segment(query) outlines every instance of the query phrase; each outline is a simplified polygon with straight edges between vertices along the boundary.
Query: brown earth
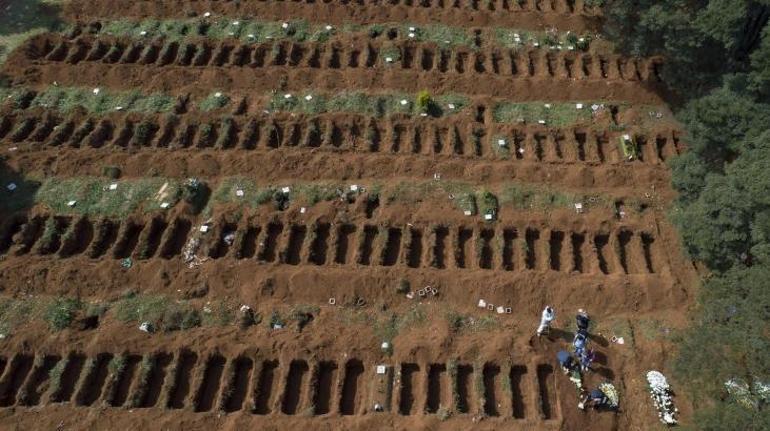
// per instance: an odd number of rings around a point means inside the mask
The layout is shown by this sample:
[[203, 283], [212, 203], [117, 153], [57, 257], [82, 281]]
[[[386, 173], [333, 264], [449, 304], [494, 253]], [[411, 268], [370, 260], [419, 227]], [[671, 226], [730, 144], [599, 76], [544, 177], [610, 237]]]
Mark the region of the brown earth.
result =
[[[667, 334], [685, 324], [697, 279], [693, 266], [680, 252], [679, 239], [664, 215], [673, 197], [665, 163], [683, 150], [676, 124], [645, 122], [645, 108], [589, 123], [562, 127], [496, 124], [489, 115], [382, 119], [347, 113], [313, 115], [259, 112], [257, 100], [270, 90], [342, 91], [347, 89], [468, 94], [475, 109], [496, 100], [531, 101], [593, 100], [660, 105], [665, 100], [656, 78], [658, 60], [623, 59], [610, 53], [555, 54], [534, 50], [519, 67], [514, 59], [501, 68], [492, 61], [496, 48], [488, 47], [479, 70], [477, 52], [442, 70], [439, 62], [389, 68], [379, 60], [368, 67], [326, 57], [315, 66], [306, 53], [330, 48], [321, 44], [289, 44], [286, 53], [303, 52], [295, 60], [254, 66], [230, 56], [238, 48], [234, 42], [198, 41], [207, 53], [198, 66], [123, 53], [113, 64], [92, 53], [131, 40], [43, 34], [22, 45], [2, 69], [15, 83], [40, 90], [52, 83], [120, 90], [137, 88], [199, 98], [221, 89], [249, 101], [246, 111], [233, 115], [233, 135], [204, 142], [196, 130], [204, 122], [218, 123], [228, 112], [181, 112], [176, 124], [159, 115], [69, 113], [4, 107], [0, 138], [3, 165], [19, 174], [38, 178], [101, 175], [103, 166], [119, 166], [126, 178], [199, 176], [214, 185], [226, 176], [241, 175], [264, 184], [280, 185], [301, 180], [396, 184], [400, 182], [463, 180], [485, 188], [516, 180], [585, 194], [605, 194], [617, 201], [642, 200], [650, 205], [621, 217], [611, 208], [596, 207], [579, 214], [570, 208], [520, 210], [504, 206], [492, 223], [463, 215], [446, 196], [428, 196], [415, 203], [381, 202], [371, 209], [365, 192], [352, 201], [323, 202], [301, 211], [298, 203], [284, 210], [213, 205], [211, 214], [197, 215], [181, 204], [164, 213], [139, 212], [116, 219], [55, 214], [40, 204], [12, 214], [0, 213], [0, 292], [6, 299], [75, 295], [87, 300], [118, 300], [127, 290], [189, 300], [198, 307], [222, 299], [250, 306], [264, 321], [248, 328], [211, 327], [147, 334], [107, 313], [94, 328], [52, 332], [40, 321], [14, 330], [0, 341], [0, 422], [3, 428], [38, 429], [297, 429], [374, 429], [654, 430], [658, 420], [647, 394], [643, 373], [653, 368], [666, 372], [671, 346]], [[601, 17], [569, 2], [529, 1], [521, 11], [513, 1], [463, 2], [463, 8], [453, 8], [450, 1], [410, 2], [153, 1], [119, 2], [76, 0], [65, 8], [67, 18], [81, 22], [128, 16], [183, 17], [193, 12], [334, 23], [392, 21], [487, 27], [502, 25], [537, 29], [544, 25], [580, 31], [597, 29]], [[600, 352], [595, 371], [586, 376], [590, 388], [607, 378], [621, 391], [620, 412], [579, 412], [575, 387], [559, 372], [554, 353], [571, 343], [574, 311], [585, 307], [596, 323], [591, 344]], [[287, 313], [299, 305], [317, 306], [306, 326], [269, 329], [267, 323], [272, 310]], [[383, 326], [391, 314], [411, 317], [392, 339], [393, 355], [382, 352]], [[534, 337], [541, 309], [549, 303], [559, 314], [551, 339]], [[616, 143], [622, 133], [632, 133], [641, 145], [641, 160], [625, 162]], [[151, 139], [137, 144], [131, 130], [141, 121], [157, 125]], [[66, 359], [60, 389], [52, 390], [48, 370]], [[494, 136], [510, 136], [514, 155], [496, 154]], [[374, 149], [362, 136], [361, 129], [374, 122], [381, 140]], [[410, 299], [395, 290], [406, 279], [413, 290], [435, 288]], [[108, 368], [109, 359], [125, 352], [128, 366], [120, 373]], [[52, 216], [60, 226], [51, 238], [41, 238], [41, 226]], [[197, 259], [186, 261], [182, 247], [198, 237]], [[692, 413], [686, 393], [676, 393], [684, 422]], [[479, 299], [511, 310], [501, 314], [476, 307]], [[405, 52], [426, 53], [433, 45], [401, 43]], [[378, 43], [349, 39], [353, 52]], [[449, 326], [456, 313], [470, 317], [458, 328]], [[485, 133], [480, 146], [470, 145], [473, 130]], [[484, 327], [478, 321], [497, 315], [498, 324]], [[310, 124], [319, 124], [321, 138], [310, 137]], [[152, 365], [144, 376], [139, 365], [145, 356]], [[589, 55], [590, 67], [569, 68]], [[457, 129], [462, 146], [448, 144]], [[379, 364], [388, 366], [385, 378], [374, 371]], [[609, 342], [612, 336], [624, 336], [625, 345]], [[373, 412], [374, 403], [385, 404], [386, 412]], [[126, 257], [134, 259], [131, 268], [120, 267]], [[206, 222], [212, 227], [205, 235], [197, 229]], [[234, 232], [232, 245], [223, 239]]]

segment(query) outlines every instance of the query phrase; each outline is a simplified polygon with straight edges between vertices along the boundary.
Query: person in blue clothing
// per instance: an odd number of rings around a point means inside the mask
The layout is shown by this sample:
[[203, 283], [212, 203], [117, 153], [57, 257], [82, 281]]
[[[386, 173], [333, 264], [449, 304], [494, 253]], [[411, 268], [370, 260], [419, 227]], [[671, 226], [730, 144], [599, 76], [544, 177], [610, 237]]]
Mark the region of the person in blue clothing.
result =
[[557, 359], [562, 370], [564, 374], [569, 374], [573, 370], [578, 367], [577, 363], [570, 353], [561, 349], [557, 354]]
[[579, 331], [575, 336], [573, 340], [573, 348], [575, 353], [577, 357], [581, 357], [586, 349], [587, 342], [587, 338], [584, 332]]
[[590, 319], [587, 313], [584, 309], [579, 309], [576, 317], [576, 321], [578, 332], [584, 332], [586, 335], [588, 332], [588, 328], [590, 324]]
[[603, 406], [609, 405], [609, 399], [601, 390], [597, 388], [590, 391], [585, 394], [578, 406], [581, 409], [591, 406], [595, 409], [599, 409]]
[[595, 352], [591, 349], [585, 349], [579, 357], [580, 361], [580, 367], [582, 372], [585, 372], [591, 369], [590, 367], [595, 358]]

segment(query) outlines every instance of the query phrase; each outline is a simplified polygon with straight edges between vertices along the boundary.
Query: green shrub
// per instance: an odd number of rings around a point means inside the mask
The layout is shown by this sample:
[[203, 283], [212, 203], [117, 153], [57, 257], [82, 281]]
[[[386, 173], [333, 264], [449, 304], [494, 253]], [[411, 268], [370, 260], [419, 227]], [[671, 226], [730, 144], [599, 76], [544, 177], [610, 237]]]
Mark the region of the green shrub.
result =
[[202, 101], [199, 106], [200, 110], [207, 112], [223, 108], [229, 104], [230, 98], [226, 95], [220, 92], [216, 92], [211, 94]]
[[44, 317], [46, 321], [53, 330], [59, 331], [70, 326], [77, 313], [82, 307], [82, 303], [80, 300], [72, 298], [57, 298], [48, 306]]
[[434, 102], [433, 101], [430, 94], [427, 90], [422, 90], [417, 94], [416, 101], [416, 105], [421, 113], [428, 113], [430, 109]]

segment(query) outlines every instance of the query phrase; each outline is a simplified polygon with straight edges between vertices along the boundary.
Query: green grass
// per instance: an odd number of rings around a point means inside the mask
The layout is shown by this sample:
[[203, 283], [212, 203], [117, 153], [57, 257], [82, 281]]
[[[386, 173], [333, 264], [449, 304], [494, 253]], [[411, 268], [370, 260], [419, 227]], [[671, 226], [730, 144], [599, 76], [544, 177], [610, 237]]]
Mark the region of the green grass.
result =
[[417, 305], [413, 305], [409, 310], [401, 314], [393, 313], [386, 313], [382, 316], [378, 316], [374, 319], [373, 328], [375, 334], [379, 340], [386, 341], [392, 341], [403, 329], [414, 326], [423, 324], [427, 318], [426, 312]]
[[[26, 178], [16, 173], [11, 171], [2, 163], [0, 163], [0, 213], [6, 212], [9, 214], [30, 208], [35, 205], [35, 196], [40, 185], [40, 182]], [[12, 183], [16, 185], [16, 189], [12, 191], [7, 190], [7, 186]]]
[[199, 105], [200, 111], [207, 112], [223, 108], [230, 103], [230, 98], [222, 92], [216, 92], [212, 93], [202, 101]]
[[[120, 92], [101, 89], [95, 94], [93, 88], [51, 86], [34, 96], [29, 104], [32, 107], [42, 107], [68, 113], [80, 107], [90, 113], [97, 114], [120, 111], [125, 112], [154, 113], [171, 112], [176, 102], [174, 97], [157, 93], [145, 95], [137, 90]], [[5, 101], [10, 99], [13, 103], [12, 107], [16, 108], [20, 107], [17, 101], [30, 90], [23, 88], [0, 88], [0, 100]]]
[[108, 370], [111, 376], [116, 376], [123, 372], [127, 364], [127, 359], [125, 355], [120, 354], [113, 357], [110, 361], [108, 365]]
[[[236, 203], [243, 207], [253, 208], [270, 203], [275, 203], [276, 195], [284, 195], [282, 191], [283, 186], [271, 185], [260, 186], [253, 181], [242, 177], [232, 177], [223, 180], [212, 194], [211, 203], [215, 205]], [[339, 198], [348, 189], [345, 185], [333, 183], [300, 183], [285, 185], [291, 189], [288, 195], [288, 201], [303, 204], [307, 206], [312, 206], [323, 201], [330, 201]], [[243, 192], [243, 196], [238, 196], [239, 190]]]
[[534, 31], [506, 28], [497, 28], [495, 31], [495, 40], [498, 45], [515, 49], [527, 47], [534, 47], [560, 49], [567, 51], [584, 51], [588, 49], [592, 39], [590, 35], [580, 35], [569, 32], [558, 33], [543, 31]]
[[61, 386], [61, 381], [63, 373], [69, 361], [69, 357], [64, 357], [62, 360], [58, 361], [54, 367], [50, 369], [49, 374], [50, 385], [49, 389], [49, 393], [53, 395], [57, 394]]
[[477, 333], [490, 331], [500, 326], [499, 319], [493, 315], [484, 315], [479, 317], [461, 314], [454, 311], [449, 311], [444, 314], [444, 316], [451, 331], [458, 332], [464, 332]]
[[83, 307], [83, 303], [77, 299], [60, 297], [62, 298], [57, 298], [51, 303], [47, 307], [44, 318], [52, 330], [59, 331], [66, 328], [71, 324], [79, 310]]
[[194, 328], [202, 325], [204, 319], [199, 311], [186, 301], [177, 301], [163, 295], [127, 294], [110, 306], [114, 313], [115, 318], [124, 323], [135, 323], [149, 322], [156, 328], [166, 332]]
[[485, 215], [489, 214], [492, 215], [493, 219], [497, 217], [497, 214], [499, 210], [499, 206], [497, 197], [492, 193], [487, 190], [485, 190], [480, 193], [480, 198], [478, 199], [479, 207], [480, 214]]
[[[148, 178], [117, 181], [98, 177], [52, 178], [43, 179], [42, 184], [17, 182], [21, 187], [12, 193], [0, 188], [0, 194], [8, 197], [0, 201], [0, 210], [9, 212], [38, 205], [48, 208], [53, 213], [63, 215], [92, 215], [121, 218], [128, 214], [139, 212], [145, 213], [166, 210], [160, 205], [167, 202], [170, 209], [185, 198], [185, 185], [177, 181], [161, 178]], [[379, 184], [358, 184], [360, 192], [375, 193], [385, 205], [393, 204], [412, 205], [439, 200], [450, 201], [460, 212], [470, 211], [471, 215], [492, 213], [497, 214], [500, 209], [509, 208], [520, 210], [547, 210], [557, 208], [574, 208], [574, 204], [580, 202], [586, 210], [593, 208], [613, 209], [614, 199], [609, 196], [596, 194], [590, 195], [565, 192], [542, 186], [512, 182], [493, 187], [479, 187], [470, 183], [451, 181], [423, 181], [419, 182], [399, 182], [385, 187]], [[325, 182], [273, 184], [261, 184], [244, 177], [227, 177], [215, 186], [205, 209], [210, 215], [220, 205], [236, 204], [243, 208], [256, 208], [262, 205], [295, 204], [311, 207], [321, 202], [350, 197], [349, 184]], [[117, 190], [109, 190], [110, 184], [117, 184]], [[8, 180], [13, 177], [0, 175], [0, 180]], [[289, 187], [289, 194], [282, 193], [283, 187]], [[634, 209], [633, 201], [629, 201], [629, 209]], [[67, 205], [71, 200], [76, 202], [74, 206]]]
[[574, 203], [582, 203], [584, 209], [588, 209], [592, 207], [599, 208], [612, 208], [614, 200], [607, 196], [575, 194], [566, 192], [556, 191], [546, 187], [529, 185], [514, 183], [510, 183], [502, 188], [499, 194], [499, 202], [501, 206], [510, 206], [516, 209], [530, 210], [533, 209], [574, 208]]
[[202, 314], [202, 324], [205, 326], [225, 326], [233, 324], [235, 320], [235, 312], [239, 306], [235, 302], [227, 300], [217, 300], [204, 306]]
[[[631, 134], [618, 137], [618, 144], [620, 148], [623, 153], [626, 160], [634, 160], [639, 157], [639, 153], [638, 146], [634, 137]], [[628, 136], [628, 139], [625, 137]]]
[[114, 305], [115, 317], [122, 322], [140, 322], [149, 321], [153, 323], [160, 322], [165, 310], [168, 309], [171, 300], [165, 296], [129, 294], [118, 300]]
[[506, 102], [500, 102], [493, 109], [493, 116], [495, 121], [499, 123], [518, 123], [539, 124], [540, 121], [545, 121], [545, 125], [552, 127], [562, 127], [564, 126], [591, 122], [593, 119], [592, 111], [590, 102], [583, 102], [583, 109], [576, 109], [576, 103], [557, 103], [535, 102], [522, 103]]
[[[170, 209], [179, 201], [181, 194], [181, 186], [177, 181], [160, 178], [148, 178], [119, 181], [95, 177], [75, 177], [73, 178], [51, 178], [44, 180], [35, 193], [34, 201], [49, 208], [57, 214], [71, 214], [98, 215], [114, 217], [121, 217], [139, 210], [146, 212], [162, 210], [161, 204], [168, 203]], [[110, 184], [117, 184], [117, 190], [109, 190]], [[71, 207], [67, 204], [73, 200], [77, 202]], [[164, 193], [158, 193], [165, 186]]]
[[15, 299], [17, 298], [6, 298], [0, 299], [0, 334], [7, 336], [13, 333], [16, 328], [27, 326], [29, 322], [42, 316], [48, 305], [48, 301], [40, 298], [30, 296], [25, 298]]
[[6, 0], [0, 4], [2, 11], [0, 15], [0, 64], [4, 63], [10, 53], [26, 39], [49, 30], [58, 30], [63, 26], [59, 17], [61, 0]]
[[[475, 48], [474, 38], [471, 31], [467, 29], [458, 27], [452, 27], [438, 24], [421, 26], [412, 24], [403, 24], [399, 26], [399, 33], [402, 38], [406, 38], [418, 41], [433, 42], [440, 46], [453, 47], [464, 47]], [[410, 33], [414, 34], [413, 38], [408, 37]], [[414, 32], [409, 29], [414, 27]]]
[[[503, 158], [508, 159], [512, 156], [511, 147], [513, 143], [513, 139], [506, 136], [498, 135], [493, 137], [491, 145], [492, 145], [494, 153]], [[504, 145], [500, 145], [501, 139], [504, 143]]]
[[[139, 21], [121, 20], [107, 22], [100, 32], [111, 35], [153, 39], [160, 38], [170, 41], [179, 41], [201, 37], [213, 39], [237, 39], [246, 43], [260, 43], [279, 40], [308, 41], [325, 42], [337, 34], [356, 35], [366, 35], [371, 38], [386, 38], [385, 33], [393, 29], [397, 29], [397, 39], [436, 43], [440, 47], [460, 47], [477, 49], [473, 32], [465, 28], [437, 24], [421, 25], [406, 23], [380, 23], [368, 25], [348, 24], [338, 27], [329, 27], [325, 24], [312, 24], [304, 20], [269, 21], [255, 20], [247, 20], [216, 16], [177, 20], [160, 20], [148, 19]], [[499, 46], [514, 47], [528, 45], [538, 42], [542, 47], [563, 45], [564, 50], [571, 45], [577, 49], [587, 48], [591, 37], [574, 35], [570, 33], [549, 33], [542, 31], [528, 31], [506, 28], [498, 28], [491, 42]], [[522, 43], [515, 43], [514, 35], [519, 33]], [[584, 38], [583, 42], [579, 42], [580, 37]]]
[[[423, 110], [415, 103], [418, 95], [399, 93], [384, 95], [376, 95], [359, 92], [343, 92], [333, 95], [315, 94], [309, 92], [301, 93], [280, 93], [273, 95], [268, 102], [266, 109], [272, 111], [296, 112], [310, 114], [316, 114], [330, 112], [346, 112], [381, 117], [397, 114], [403, 114], [414, 116], [421, 114]], [[437, 116], [454, 114], [459, 112], [469, 104], [469, 100], [464, 96], [452, 94], [446, 94], [432, 98], [433, 105], [437, 108], [431, 111], [431, 115]], [[453, 104], [455, 109], [449, 109], [448, 104]], [[306, 96], [312, 96], [309, 100]], [[402, 101], [406, 101], [405, 105]]]
[[134, 21], [126, 20], [110, 21], [102, 28], [101, 33], [119, 36], [155, 38], [161, 37], [169, 41], [178, 41], [200, 37], [205, 37], [213, 39], [223, 39], [236, 38], [248, 43], [259, 43], [274, 40], [315, 41], [325, 41], [334, 33], [336, 29], [327, 30], [325, 25], [312, 25], [303, 20], [291, 20], [283, 22], [276, 22], [244, 20], [219, 17], [211, 17], [182, 20], [150, 20]]

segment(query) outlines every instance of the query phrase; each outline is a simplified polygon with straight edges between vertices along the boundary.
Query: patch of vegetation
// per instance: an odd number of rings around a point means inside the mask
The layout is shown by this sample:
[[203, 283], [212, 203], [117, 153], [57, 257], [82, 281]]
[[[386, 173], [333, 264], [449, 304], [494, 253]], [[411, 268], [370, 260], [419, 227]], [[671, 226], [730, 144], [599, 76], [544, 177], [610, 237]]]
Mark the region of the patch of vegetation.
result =
[[147, 321], [158, 327], [173, 300], [161, 295], [142, 295], [134, 293], [129, 293], [115, 303], [113, 307], [115, 311], [115, 317], [119, 320], [126, 323], [141, 322]]
[[292, 202], [298, 202], [307, 206], [312, 206], [323, 201], [330, 201], [344, 196], [344, 186], [339, 184], [325, 183], [302, 183], [286, 185], [290, 189], [288, 193], [283, 192], [283, 186], [276, 186], [272, 185], [260, 186], [253, 181], [242, 177], [231, 177], [222, 181], [214, 191], [211, 200], [211, 204], [236, 203], [246, 207], [253, 208], [273, 202], [278, 208], [285, 209]]
[[[51, 86], [35, 94], [26, 105], [21, 105], [15, 101], [13, 107], [19, 109], [25, 106], [46, 108], [66, 113], [72, 112], [76, 109], [83, 109], [90, 113], [99, 114], [111, 112], [133, 112], [153, 114], [172, 111], [176, 102], [174, 97], [158, 93], [146, 95], [137, 90], [125, 92], [113, 91], [92, 88]], [[0, 99], [18, 101], [30, 90], [23, 88], [0, 88]]]
[[44, 312], [47, 306], [47, 302], [41, 299], [34, 297], [26, 297], [24, 298], [6, 298], [0, 299], [0, 333], [6, 336], [10, 335], [16, 328], [26, 326], [29, 322], [38, 317]]
[[56, 31], [63, 27], [60, 17], [61, 8], [59, 5], [62, 0], [5, 0], [2, 5], [2, 13], [0, 13], [0, 64], [4, 63], [11, 52], [24, 41], [29, 38], [46, 31]]
[[54, 300], [47, 308], [44, 317], [50, 328], [55, 331], [59, 331], [68, 327], [69, 327], [79, 310], [83, 307], [83, 303], [78, 299], [61, 297]]
[[298, 326], [299, 330], [301, 330], [315, 318], [313, 317], [317, 315], [320, 311], [320, 307], [313, 305], [295, 305], [290, 309], [288, 318], [291, 320], [296, 321]]
[[272, 329], [277, 328], [284, 328], [286, 325], [285, 321], [278, 311], [274, 311], [271, 313], [271, 317], [268, 322], [268, 327]]
[[584, 103], [582, 109], [577, 109], [577, 103], [510, 102], [500, 102], [493, 107], [493, 117], [496, 122], [503, 123], [514, 123], [543, 124], [550, 127], [561, 127], [578, 124], [589, 123], [593, 122], [593, 113], [590, 102]]
[[235, 321], [235, 314], [237, 309], [237, 305], [235, 302], [228, 300], [218, 300], [208, 304], [203, 308], [202, 319], [202, 324], [205, 326], [227, 326], [232, 325]]
[[705, 265], [711, 272], [700, 288], [693, 326], [678, 335], [678, 356], [674, 362], [676, 374], [689, 388], [697, 406], [693, 427], [701, 430], [744, 429], [765, 429], [770, 422], [770, 408], [760, 403], [739, 404], [734, 397], [725, 397], [725, 381], [737, 378], [745, 379], [750, 386], [766, 385], [770, 378], [766, 364], [770, 363], [770, 320], [766, 282], [770, 274], [770, 206], [766, 192], [769, 188], [770, 140], [770, 5], [763, 1], [750, 0], [730, 2], [707, 0], [690, 3], [673, 0], [649, 1], [614, 0], [605, 6], [606, 31], [623, 53], [640, 56], [659, 55], [665, 56], [666, 66], [660, 72], [661, 79], [683, 100], [675, 113], [688, 134], [688, 151], [672, 161], [672, 183], [679, 195], [670, 216], [680, 232], [684, 247], [691, 257]]
[[[418, 115], [422, 113], [429, 113], [434, 116], [448, 115], [459, 112], [469, 104], [469, 100], [463, 96], [451, 94], [444, 95], [433, 98], [426, 92], [415, 96], [400, 93], [381, 95], [352, 91], [354, 92], [343, 92], [333, 95], [276, 93], [269, 99], [266, 109], [270, 111], [277, 111], [300, 112], [310, 114], [316, 114], [328, 112], [346, 112], [355, 113], [377, 117], [383, 117], [395, 114]], [[447, 108], [450, 104], [454, 106], [454, 110]], [[421, 103], [420, 97], [424, 99]]]
[[202, 37], [213, 39], [238, 39], [246, 43], [261, 43], [285, 39], [297, 41], [325, 41], [336, 31], [323, 25], [312, 25], [303, 20], [294, 20], [282, 22], [215, 18], [208, 18], [204, 17], [184, 20], [160, 20], [148, 19], [140, 21], [120, 20], [107, 22], [99, 32], [117, 36], [153, 38], [161, 38], [167, 41], [184, 41]]
[[51, 394], [57, 394], [61, 386], [61, 381], [63, 373], [68, 363], [69, 359], [66, 357], [56, 363], [54, 367], [49, 370], [49, 379], [50, 383], [49, 392]]
[[[34, 200], [37, 190], [40, 186], [40, 182], [30, 178], [28, 178], [13, 171], [0, 160], [0, 213], [4, 213], [10, 214], [27, 209], [34, 206]], [[9, 184], [14, 184], [16, 188], [12, 191], [8, 189]]]
[[229, 104], [231, 100], [230, 97], [220, 92], [215, 92], [206, 97], [199, 105], [199, 109], [204, 112], [207, 112], [223, 108]]
[[485, 332], [492, 330], [500, 325], [499, 319], [493, 315], [484, 315], [480, 317], [461, 314], [453, 311], [448, 311], [444, 316], [451, 331], [459, 333], [464, 332], [476, 333]]
[[[69, 214], [98, 215], [116, 217], [131, 213], [140, 210], [147, 212], [158, 211], [164, 209], [160, 206], [167, 202], [169, 208], [174, 206], [179, 200], [181, 195], [180, 184], [174, 180], [159, 178], [144, 178], [118, 182], [113, 180], [95, 177], [74, 177], [72, 178], [49, 178], [43, 181], [34, 196], [35, 203], [43, 205], [49, 208], [57, 214]], [[110, 189], [111, 184], [118, 184], [115, 190]], [[75, 206], [69, 206], [69, 201], [76, 201]]]
[[108, 370], [111, 375], [115, 376], [123, 372], [127, 364], [127, 356], [120, 354], [113, 357], [108, 364]]
[[481, 193], [479, 204], [480, 213], [485, 216], [487, 215], [491, 215], [493, 220], [497, 217], [497, 214], [499, 210], [498, 201], [497, 197], [492, 193], [486, 190]]
[[578, 35], [571, 32], [561, 33], [550, 31], [534, 31], [506, 28], [497, 28], [495, 31], [495, 39], [496, 43], [507, 48], [520, 49], [525, 49], [533, 46], [538, 47], [557, 49], [568, 51], [587, 51], [593, 38], [588, 34]]
[[381, 340], [391, 342], [397, 336], [399, 332], [405, 328], [415, 326], [424, 323], [427, 317], [424, 311], [416, 304], [403, 314], [391, 313], [386, 313], [382, 316], [378, 316], [373, 323], [373, 329], [376, 336]]
[[411, 286], [408, 280], [402, 278], [399, 282], [398, 286], [396, 289], [396, 293], [401, 294], [406, 294], [410, 292], [411, 290]]
[[557, 208], [574, 208], [574, 203], [582, 203], [585, 211], [591, 208], [596, 208], [613, 209], [613, 200], [609, 196], [599, 195], [586, 195], [557, 191], [544, 187], [518, 183], [509, 183], [504, 186], [499, 194], [499, 204], [502, 206], [511, 206], [516, 209], [522, 209], [527, 210], [538, 209], [543, 210]]
[[[478, 46], [472, 32], [465, 28], [448, 26], [439, 24], [419, 25], [404, 23], [380, 23], [368, 25], [346, 24], [338, 28], [321, 24], [312, 24], [304, 20], [272, 21], [233, 19], [221, 17], [203, 17], [180, 20], [161, 20], [147, 19], [139, 21], [121, 20], [107, 22], [99, 32], [111, 35], [153, 39], [160, 38], [167, 41], [183, 41], [203, 37], [211, 39], [238, 39], [245, 43], [261, 43], [284, 40], [325, 42], [337, 34], [365, 35], [371, 38], [378, 38], [394, 29], [399, 40], [407, 40], [429, 42], [448, 48], [461, 47], [477, 50]], [[495, 39], [490, 43], [510, 47], [518, 46], [513, 35], [518, 33], [524, 43], [542, 42], [548, 36], [548, 32], [537, 32], [502, 28], [497, 31]], [[570, 33], [550, 33], [552, 37], [567, 50], [569, 45], [568, 37]]]

